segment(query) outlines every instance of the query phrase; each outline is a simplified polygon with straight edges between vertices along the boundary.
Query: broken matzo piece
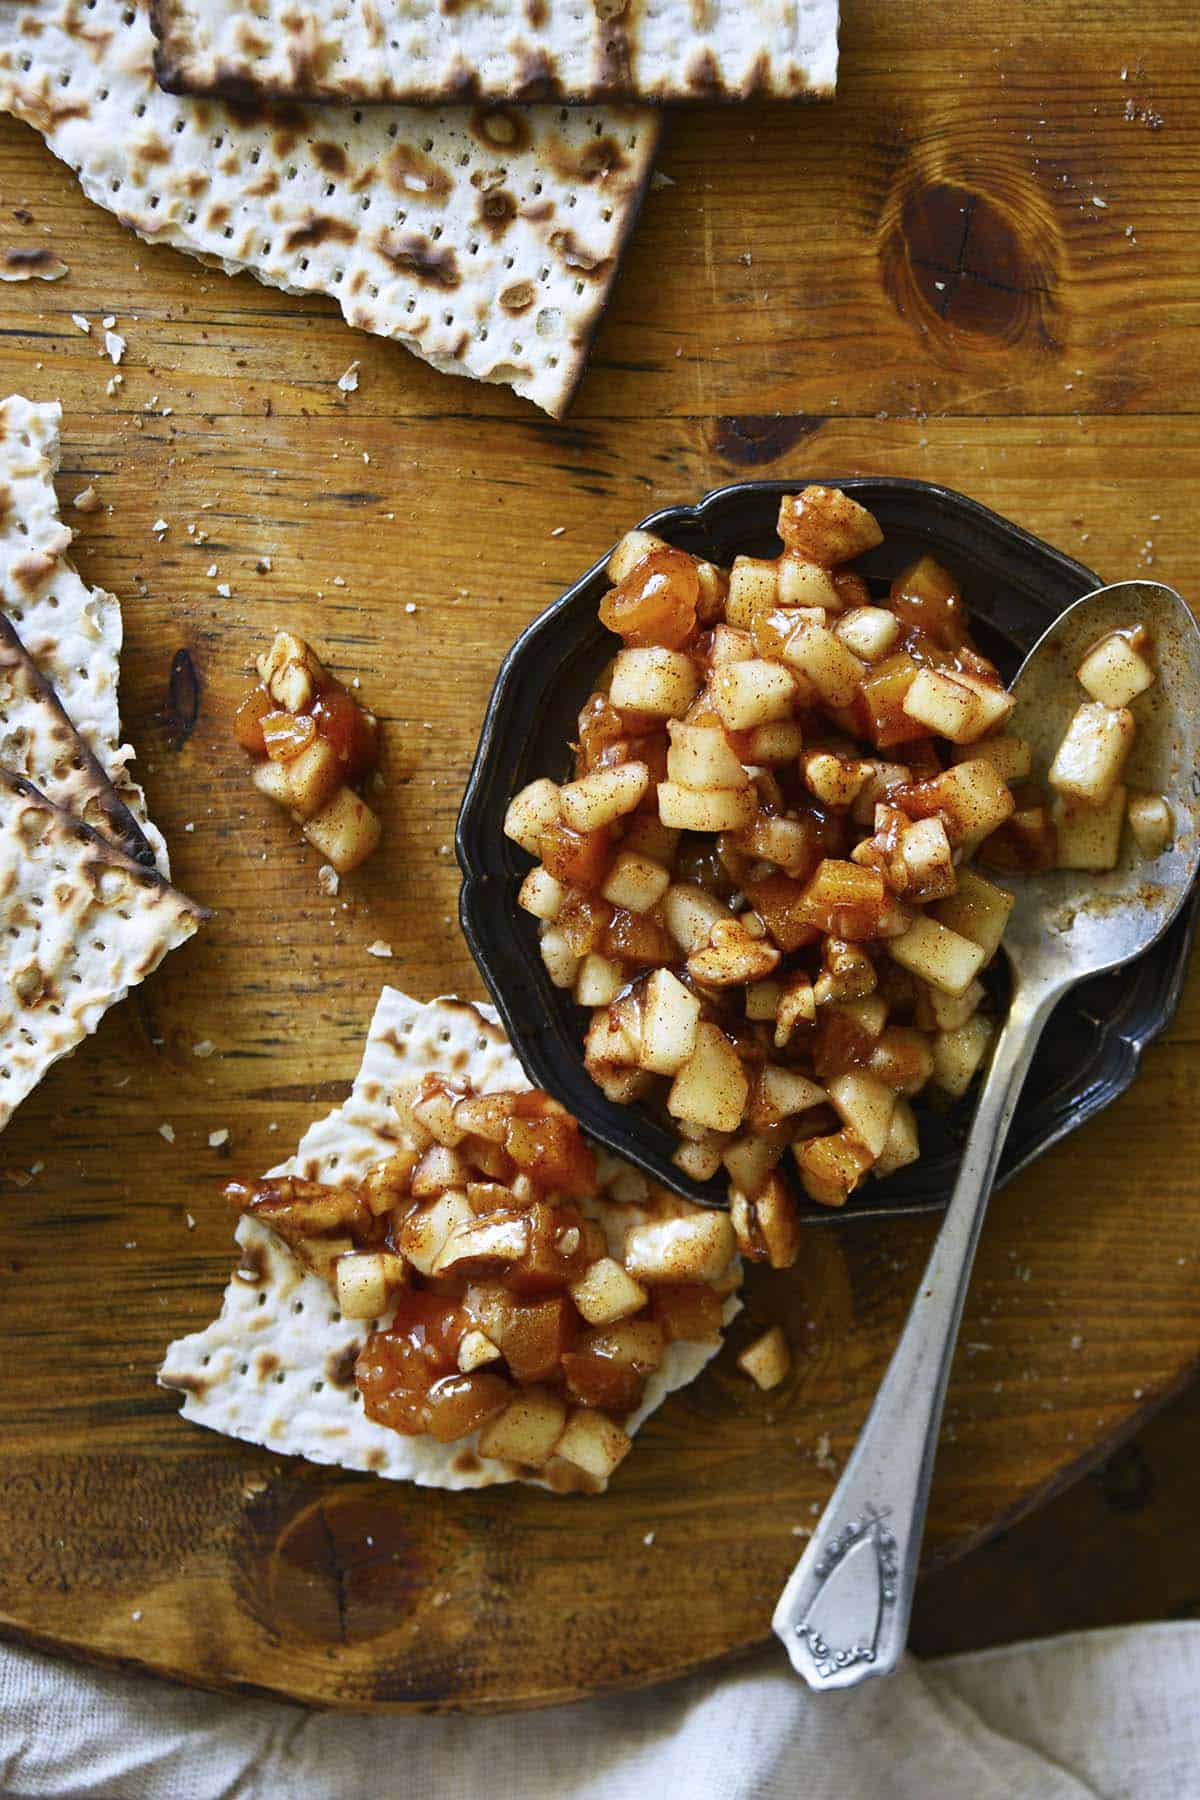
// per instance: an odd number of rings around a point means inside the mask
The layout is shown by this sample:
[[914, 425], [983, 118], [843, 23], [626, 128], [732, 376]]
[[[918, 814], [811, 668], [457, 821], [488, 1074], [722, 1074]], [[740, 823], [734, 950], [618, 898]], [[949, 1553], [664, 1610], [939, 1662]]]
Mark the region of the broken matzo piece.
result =
[[[144, 796], [127, 771], [133, 750], [122, 743], [118, 707], [119, 658], [124, 631], [117, 597], [100, 588], [88, 588], [66, 556], [74, 534], [61, 520], [52, 478], [59, 464], [61, 407], [58, 403], [37, 404], [15, 395], [0, 402], [0, 605], [33, 663], [52, 688], [79, 735], [116, 786], [150, 844], [160, 870], [168, 872], [167, 849], [159, 831], [147, 820]], [[37, 779], [9, 725], [0, 725], [0, 764]]]
[[30, 123], [76, 172], [86, 194], [150, 241], [170, 244], [286, 290], [334, 296], [350, 324], [401, 342], [442, 371], [508, 385], [554, 415], [562, 415], [579, 380], [648, 178], [661, 126], [653, 111], [487, 107], [444, 109], [281, 107], [172, 98], [154, 80], [154, 45], [145, 0], [27, 0], [10, 6], [0, 53], [0, 108]]
[[660, 101], [830, 96], [836, 82], [838, 0], [661, 0], [582, 5], [562, 1], [496, 0], [487, 7], [385, 0], [347, 6], [344, 0], [325, 0], [299, 9], [292, 0], [152, 0], [160, 82], [170, 91], [316, 100], [450, 102], [464, 98], [519, 101], [629, 99]]
[[206, 913], [172, 887], [154, 870], [140, 866], [10, 771], [0, 770], [0, 921], [5, 999], [0, 1011], [0, 1130], [49, 1068], [95, 1030], [105, 1012], [154, 970], [165, 954], [191, 937]]
[[[326, 1282], [303, 1268], [275, 1233], [253, 1216], [242, 1216], [236, 1232], [243, 1258], [226, 1290], [221, 1315], [206, 1329], [171, 1344], [159, 1374], [160, 1384], [184, 1393], [184, 1418], [285, 1454], [445, 1489], [476, 1488], [522, 1478], [547, 1487], [553, 1481], [478, 1453], [477, 1433], [453, 1443], [403, 1434], [365, 1416], [354, 1378], [354, 1363], [373, 1322], [344, 1318]], [[444, 998], [423, 1006], [391, 988], [384, 988], [371, 1025], [359, 1073], [347, 1102], [306, 1131], [295, 1156], [271, 1172], [336, 1185], [356, 1182], [396, 1150], [404, 1133], [390, 1098], [397, 1088], [431, 1072], [461, 1079], [482, 1093], [529, 1089], [527, 1080], [490, 1007]], [[672, 1391], [692, 1381], [721, 1346], [715, 1338], [668, 1343], [663, 1361], [648, 1379], [642, 1404], [623, 1427], [630, 1436]], [[627, 1226], [701, 1210], [670, 1194], [634, 1205], [598, 1198], [588, 1205], [618, 1256]], [[735, 1296], [724, 1301], [725, 1324], [740, 1310]]]

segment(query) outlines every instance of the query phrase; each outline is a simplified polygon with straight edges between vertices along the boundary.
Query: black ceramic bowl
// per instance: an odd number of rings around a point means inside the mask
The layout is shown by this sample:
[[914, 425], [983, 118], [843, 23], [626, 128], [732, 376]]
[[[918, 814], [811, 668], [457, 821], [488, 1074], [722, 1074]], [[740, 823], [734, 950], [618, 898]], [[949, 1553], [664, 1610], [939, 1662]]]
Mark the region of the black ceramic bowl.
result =
[[[465, 936], [529, 1078], [568, 1106], [592, 1137], [670, 1187], [703, 1203], [724, 1204], [724, 1185], [692, 1183], [670, 1161], [676, 1140], [641, 1109], [608, 1102], [584, 1071], [581, 1046], [588, 1014], [550, 982], [540, 959], [536, 921], [517, 906], [516, 893], [532, 859], [503, 835], [502, 820], [512, 794], [537, 776], [568, 779], [577, 717], [598, 672], [620, 645], [596, 617], [606, 588], [606, 555], [525, 630], [501, 664], [458, 820], [456, 846], [463, 879], [459, 909]], [[915, 555], [930, 551], [959, 577], [979, 646], [1010, 679], [1026, 652], [1061, 610], [1102, 583], [1090, 570], [962, 495], [921, 481], [856, 476], [837, 483], [877, 515], [886, 541], [855, 564], [878, 594]], [[1194, 896], [1164, 938], [1133, 965], [1079, 985], [1058, 1006], [1038, 1050], [1000, 1163], [1003, 1182], [1125, 1090], [1136, 1074], [1142, 1048], [1169, 1023], [1179, 999], [1198, 903]], [[726, 564], [738, 553], [772, 556], [781, 549], [774, 530], [780, 497], [813, 478], [741, 483], [714, 491], [696, 506], [664, 509], [642, 523], [677, 546]], [[837, 1211], [802, 1202], [806, 1222], [936, 1211], [948, 1201], [973, 1100], [972, 1094], [945, 1113], [920, 1108], [921, 1160], [883, 1182], [868, 1181]]]

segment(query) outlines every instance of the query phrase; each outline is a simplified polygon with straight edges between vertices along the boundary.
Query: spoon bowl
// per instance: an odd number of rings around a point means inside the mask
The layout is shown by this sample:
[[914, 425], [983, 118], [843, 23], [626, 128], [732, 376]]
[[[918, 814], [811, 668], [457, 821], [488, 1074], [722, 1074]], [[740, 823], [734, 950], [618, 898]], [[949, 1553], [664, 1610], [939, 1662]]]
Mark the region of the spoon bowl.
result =
[[953, 1195], [896, 1350], [840, 1482], [779, 1601], [773, 1623], [797, 1672], [816, 1690], [850, 1686], [893, 1669], [905, 1646], [943, 1403], [974, 1255], [1000, 1156], [1038, 1040], [1058, 1000], [1080, 980], [1123, 966], [1155, 943], [1178, 913], [1196, 876], [1200, 848], [1200, 631], [1180, 596], [1160, 583], [1131, 581], [1098, 590], [1067, 609], [1035, 645], [1018, 674], [1010, 730], [1032, 741], [1035, 770], [1044, 775], [1084, 694], [1075, 674], [1088, 649], [1112, 631], [1144, 624], [1154, 640], [1157, 682], [1131, 705], [1139, 731], [1124, 774], [1128, 783], [1166, 797], [1173, 811], [1174, 839], [1158, 857], [1144, 860], [1127, 840], [1117, 868], [1106, 873], [1061, 870], [1015, 878], [1009, 885], [1017, 899], [1003, 940], [1014, 974], [1011, 1000], [980, 1094]]

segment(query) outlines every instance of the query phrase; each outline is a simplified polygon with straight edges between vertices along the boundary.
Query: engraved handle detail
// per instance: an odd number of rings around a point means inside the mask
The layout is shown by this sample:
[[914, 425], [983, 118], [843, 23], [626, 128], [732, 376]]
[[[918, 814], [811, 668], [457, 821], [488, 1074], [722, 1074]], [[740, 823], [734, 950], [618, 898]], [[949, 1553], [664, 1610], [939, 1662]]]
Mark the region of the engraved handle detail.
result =
[[995, 1171], [1028, 1067], [1050, 1011], [1062, 990], [1058, 983], [1015, 995], [980, 1095], [952, 1199], [893, 1357], [842, 1478], [778, 1603], [772, 1623], [798, 1673], [815, 1689], [850, 1686], [895, 1667], [906, 1640], [942, 1408], [972, 1263]]

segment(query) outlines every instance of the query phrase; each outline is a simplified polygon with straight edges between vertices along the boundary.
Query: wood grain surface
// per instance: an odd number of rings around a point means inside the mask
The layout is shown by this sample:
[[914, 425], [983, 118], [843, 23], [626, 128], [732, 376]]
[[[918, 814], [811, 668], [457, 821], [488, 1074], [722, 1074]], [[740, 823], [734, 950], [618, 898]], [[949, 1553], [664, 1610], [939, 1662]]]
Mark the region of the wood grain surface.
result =
[[[124, 715], [180, 881], [216, 918], [21, 1109], [0, 1148], [0, 1629], [23, 1640], [223, 1686], [352, 1707], [520, 1707], [659, 1678], [762, 1642], [776, 1592], [855, 1439], [931, 1239], [928, 1220], [807, 1232], [803, 1267], [750, 1282], [748, 1316], [714, 1369], [652, 1422], [606, 1498], [565, 1502], [530, 1490], [438, 1497], [290, 1463], [184, 1425], [152, 1379], [166, 1341], [211, 1317], [231, 1260], [220, 1179], [269, 1165], [346, 1089], [383, 975], [417, 995], [482, 992], [454, 923], [453, 817], [498, 658], [520, 628], [636, 517], [746, 473], [920, 475], [967, 491], [1116, 579], [1145, 569], [1198, 593], [1200, 73], [1192, 0], [1016, 0], [1004, 7], [846, 0], [839, 100], [828, 108], [696, 110], [674, 118], [661, 166], [674, 185], [652, 192], [572, 418], [554, 426], [509, 396], [436, 375], [395, 347], [348, 333], [329, 306], [273, 293], [139, 243], [85, 202], [31, 131], [0, 121], [0, 247], [49, 243], [71, 266], [64, 282], [0, 287], [0, 389], [66, 402], [63, 494], [83, 571], [125, 601]], [[996, 1199], [955, 1367], [929, 1525], [929, 1561], [943, 1565], [1080, 1471], [1192, 1371], [1200, 1354], [1196, 1277], [1200, 1238], [1200, 991], [1195, 984], [1132, 1092]], [[253, 793], [228, 725], [253, 655], [276, 624], [308, 634], [386, 720], [386, 849], [330, 903], [315, 886], [317, 859]], [[733, 1351], [766, 1320], [785, 1319], [799, 1354], [788, 1386], [761, 1396], [733, 1369]], [[130, 345], [112, 397], [98, 320], [111, 312]], [[70, 497], [91, 483], [105, 509], [71, 516]], [[356, 394], [335, 385], [352, 358], [362, 361]]]

